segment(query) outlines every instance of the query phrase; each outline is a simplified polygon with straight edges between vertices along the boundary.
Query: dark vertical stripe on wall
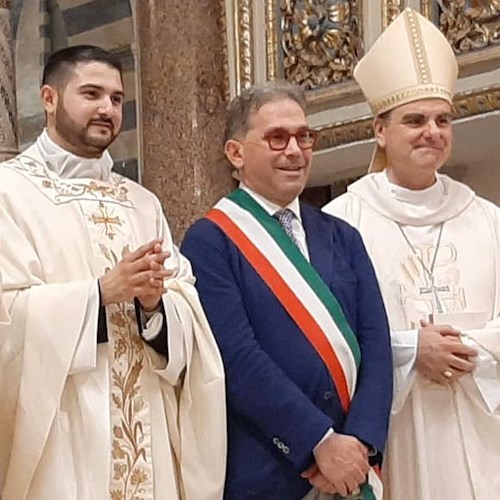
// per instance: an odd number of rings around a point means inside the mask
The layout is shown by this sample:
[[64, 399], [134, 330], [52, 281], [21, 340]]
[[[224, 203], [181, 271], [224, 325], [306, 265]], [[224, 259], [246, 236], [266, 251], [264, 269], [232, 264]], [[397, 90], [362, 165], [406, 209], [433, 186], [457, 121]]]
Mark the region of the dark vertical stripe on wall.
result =
[[118, 161], [114, 163], [113, 170], [114, 171], [131, 179], [138, 182], [138, 163], [137, 159], [133, 158], [123, 161]]
[[[11, 0], [11, 11], [10, 15], [11, 21], [12, 33], [15, 39], [17, 33], [17, 29], [19, 24], [20, 17], [23, 4], [23, 0]], [[43, 3], [46, 1], [44, 0], [34, 0]]]
[[62, 13], [67, 29], [68, 36], [72, 36], [127, 18], [131, 17], [130, 2], [122, 0], [96, 0], [62, 11]]
[[133, 71], [135, 67], [134, 59], [132, 51], [130, 45], [110, 49], [110, 51], [120, 62], [122, 64], [122, 68], [124, 73], [128, 71]]
[[132, 130], [136, 128], [136, 106], [135, 101], [129, 101], [124, 103], [123, 108], [123, 117], [122, 132]]

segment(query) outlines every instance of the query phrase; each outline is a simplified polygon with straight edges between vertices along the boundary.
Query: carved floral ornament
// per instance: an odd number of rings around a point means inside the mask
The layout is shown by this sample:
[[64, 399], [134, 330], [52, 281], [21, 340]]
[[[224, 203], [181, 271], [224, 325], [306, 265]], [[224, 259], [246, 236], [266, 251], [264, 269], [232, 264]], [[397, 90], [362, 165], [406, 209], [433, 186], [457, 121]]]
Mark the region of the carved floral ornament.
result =
[[[461, 54], [499, 44], [500, 40], [500, 0], [421, 0], [420, 5], [421, 13], [431, 19], [435, 20], [457, 54]], [[382, 0], [382, 16], [384, 28], [388, 26], [408, 4], [405, 0]]]
[[[351, 82], [354, 67], [363, 54], [363, 24], [369, 23], [369, 19], [362, 19], [362, 0], [260, 0], [264, 14], [261, 20], [257, 14], [256, 0], [219, 0], [223, 3], [226, 14], [225, 22], [230, 21], [234, 43], [234, 60], [235, 88], [237, 92], [251, 85], [256, 79], [256, 66], [263, 57], [266, 61], [265, 78], [270, 79], [282, 77], [301, 85], [308, 90], [333, 89], [340, 83]], [[438, 24], [458, 55], [500, 43], [500, 0], [420, 0], [419, 8], [422, 14], [432, 19]], [[379, 0], [382, 11], [382, 28], [387, 27], [408, 4], [408, 0]], [[266, 25], [261, 43], [256, 39], [256, 23]]]
[[[233, 30], [228, 31], [235, 42], [233, 63], [236, 79], [235, 92], [252, 85], [257, 79], [255, 69], [258, 60], [265, 60], [265, 68], [260, 77], [269, 80], [284, 77], [309, 89], [308, 100], [321, 109], [337, 105], [347, 96], [360, 92], [352, 77], [352, 72], [363, 51], [362, 38], [362, 25], [368, 21], [362, 19], [362, 0], [219, 0], [224, 4], [225, 22], [233, 25]], [[476, 53], [481, 59], [494, 57], [493, 45], [500, 44], [500, 0], [420, 0], [419, 6], [422, 14], [437, 22], [459, 56], [459, 65], [467, 66], [466, 54]], [[372, 117], [365, 116], [354, 120], [338, 122], [323, 127], [315, 149], [319, 150], [370, 138], [372, 134]], [[455, 117], [460, 118], [500, 110], [500, 85], [459, 95], [455, 99]], [[380, 0], [383, 27], [387, 26], [409, 4], [408, 0]], [[255, 23], [264, 23], [263, 39], [259, 48], [256, 38]], [[258, 18], [257, 2], [262, 2], [262, 19]], [[486, 49], [479, 53], [476, 49]]]
[[359, 0], [280, 0], [280, 22], [281, 48], [283, 52], [283, 71], [286, 79], [300, 85], [309, 90], [324, 87], [351, 79], [354, 67], [362, 55], [363, 47]]
[[[264, 54], [266, 62], [265, 75], [268, 80], [283, 78], [303, 86], [308, 90], [318, 89], [351, 80], [354, 67], [362, 55], [363, 45], [361, 11], [361, 0], [221, 0], [225, 13], [222, 24], [230, 26], [227, 32], [234, 49], [234, 58], [228, 53], [227, 64], [231, 66], [231, 72], [235, 77], [234, 88], [237, 92], [249, 86], [256, 81], [256, 67]], [[264, 41], [256, 39], [256, 24], [265, 23]], [[257, 14], [264, 11], [262, 18]]]
[[460, 54], [494, 45], [500, 43], [500, 0], [437, 0], [441, 12], [439, 22], [441, 29], [451, 44], [456, 53]]
[[401, 13], [404, 6], [404, 0], [382, 0], [382, 14], [383, 28], [385, 29], [391, 22], [395, 20], [397, 16]]

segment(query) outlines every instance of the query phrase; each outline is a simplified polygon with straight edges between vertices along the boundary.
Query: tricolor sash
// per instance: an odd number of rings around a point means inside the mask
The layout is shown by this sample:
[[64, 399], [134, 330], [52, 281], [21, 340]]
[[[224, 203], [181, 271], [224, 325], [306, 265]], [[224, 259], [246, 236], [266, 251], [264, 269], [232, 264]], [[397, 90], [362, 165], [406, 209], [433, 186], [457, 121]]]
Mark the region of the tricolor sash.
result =
[[[347, 412], [356, 388], [357, 374], [361, 359], [360, 347], [337, 299], [318, 273], [307, 260], [299, 249], [285, 233], [277, 220], [270, 215], [245, 191], [238, 189], [219, 201], [205, 217], [216, 224], [237, 247], [273, 293], [312, 345], [327, 367], [332, 378], [344, 412]], [[364, 484], [360, 498], [367, 500], [381, 498], [380, 480], [372, 468], [369, 478], [371, 485]]]
[[238, 248], [275, 295], [294, 321], [311, 343], [327, 367], [331, 375], [344, 411], [347, 411], [356, 386], [357, 373], [360, 362], [360, 350], [356, 339], [337, 300], [323, 280], [297, 247], [284, 232], [278, 222], [271, 216], [245, 191], [238, 189], [222, 200], [207, 214], [207, 218], [219, 226]]

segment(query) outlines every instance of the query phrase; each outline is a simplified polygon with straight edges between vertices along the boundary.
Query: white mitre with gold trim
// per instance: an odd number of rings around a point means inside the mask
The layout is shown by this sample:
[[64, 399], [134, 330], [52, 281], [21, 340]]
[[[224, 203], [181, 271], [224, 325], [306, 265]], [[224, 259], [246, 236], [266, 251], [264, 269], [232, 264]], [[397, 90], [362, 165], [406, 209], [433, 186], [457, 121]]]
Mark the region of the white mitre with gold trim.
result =
[[[458, 74], [458, 65], [450, 44], [437, 27], [422, 15], [410, 8], [406, 8], [377, 39], [363, 58], [359, 61], [354, 70], [354, 77], [360, 85], [374, 115], [376, 116], [404, 104], [423, 99], [443, 99], [451, 103], [453, 98], [454, 87]], [[377, 147], [369, 171], [379, 171], [385, 168], [385, 154]]]

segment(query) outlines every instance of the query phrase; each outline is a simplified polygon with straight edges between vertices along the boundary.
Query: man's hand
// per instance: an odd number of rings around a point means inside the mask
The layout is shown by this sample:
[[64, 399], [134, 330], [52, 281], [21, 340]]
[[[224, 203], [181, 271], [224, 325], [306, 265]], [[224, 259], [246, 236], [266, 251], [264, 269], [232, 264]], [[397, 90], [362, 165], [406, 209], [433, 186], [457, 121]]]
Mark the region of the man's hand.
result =
[[165, 278], [169, 277], [173, 273], [170, 271], [166, 271], [164, 267], [164, 260], [170, 256], [170, 252], [162, 252], [161, 242], [157, 242], [153, 247], [153, 249], [150, 255], [155, 255], [157, 259], [153, 259], [150, 263], [150, 268], [152, 275], [149, 280], [149, 287], [146, 287], [142, 293], [136, 295], [143, 310], [147, 312], [154, 311], [158, 306], [162, 295], [165, 291], [163, 284]]
[[137, 297], [142, 307], [146, 310], [154, 310], [158, 305], [164, 291], [163, 282], [171, 273], [165, 269], [163, 265], [165, 260], [171, 253], [162, 251], [161, 246], [162, 240], [156, 239], [138, 248], [133, 252], [125, 254], [123, 259], [112, 269], [99, 279], [102, 305], [129, 301]]
[[338, 493], [333, 485], [319, 470], [315, 462], [313, 465], [304, 471], [301, 475], [301, 478], [308, 479], [311, 485], [319, 491], [323, 493], [332, 495]]
[[[320, 472], [331, 485], [332, 489], [337, 493], [343, 496], [359, 491], [359, 486], [365, 482], [370, 467], [368, 461], [368, 453], [366, 448], [359, 440], [352, 436], [333, 433], [315, 448], [314, 453], [317, 466]], [[318, 477], [318, 482], [327, 488], [322, 478]], [[309, 481], [316, 476], [313, 474]]]
[[422, 375], [429, 379], [441, 384], [445, 384], [456, 378], [473, 371], [477, 365], [470, 359], [477, 355], [477, 351], [463, 344], [460, 339], [460, 332], [449, 325], [436, 325], [421, 321], [421, 327], [419, 332], [416, 365], [417, 371]]

